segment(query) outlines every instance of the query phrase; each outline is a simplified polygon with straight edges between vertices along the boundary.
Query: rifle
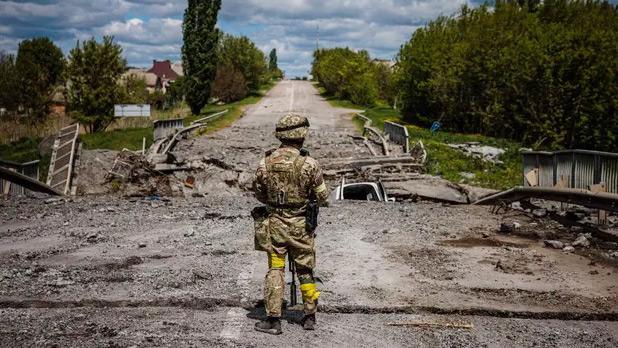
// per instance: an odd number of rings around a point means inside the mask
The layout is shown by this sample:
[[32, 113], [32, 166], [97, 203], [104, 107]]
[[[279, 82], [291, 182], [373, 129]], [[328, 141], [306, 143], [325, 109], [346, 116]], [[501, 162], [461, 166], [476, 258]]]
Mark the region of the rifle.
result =
[[296, 275], [296, 271], [294, 262], [290, 254], [288, 254], [289, 267], [290, 271], [292, 274], [292, 278], [290, 286], [290, 303], [291, 307], [296, 306], [297, 304], [297, 296], [296, 279], [295, 281]]
[[306, 230], [307, 232], [314, 233], [318, 225], [319, 206], [315, 192], [312, 190], [309, 196], [309, 200], [307, 206], [305, 223]]

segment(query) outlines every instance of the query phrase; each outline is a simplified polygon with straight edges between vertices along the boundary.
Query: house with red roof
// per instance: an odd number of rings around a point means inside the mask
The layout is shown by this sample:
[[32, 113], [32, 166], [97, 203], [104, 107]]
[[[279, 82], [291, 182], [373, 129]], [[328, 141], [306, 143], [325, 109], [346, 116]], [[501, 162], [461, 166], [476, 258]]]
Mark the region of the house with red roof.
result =
[[182, 76], [182, 66], [178, 64], [172, 64], [170, 60], [166, 60], [162, 61], [153, 60], [153, 66], [146, 72], [155, 74], [160, 80], [162, 85], [162, 91], [165, 93], [168, 86], [173, 82], [179, 77]]

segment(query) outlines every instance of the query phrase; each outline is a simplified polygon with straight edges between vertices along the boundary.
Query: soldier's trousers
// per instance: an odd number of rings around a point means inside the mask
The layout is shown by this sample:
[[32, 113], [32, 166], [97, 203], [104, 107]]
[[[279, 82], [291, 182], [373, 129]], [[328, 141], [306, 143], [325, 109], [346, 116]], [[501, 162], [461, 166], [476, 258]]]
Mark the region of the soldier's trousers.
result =
[[313, 270], [315, 266], [314, 238], [305, 231], [304, 218], [291, 217], [281, 218], [272, 215], [268, 220], [270, 235], [273, 247], [272, 252], [268, 253], [269, 270], [266, 276], [264, 294], [267, 315], [271, 317], [281, 317], [283, 299], [285, 288], [285, 268], [286, 254], [290, 254], [290, 259], [294, 262], [300, 283], [300, 288], [303, 300], [305, 314], [314, 314], [317, 310], [317, 300], [321, 292], [317, 291], [313, 275]]

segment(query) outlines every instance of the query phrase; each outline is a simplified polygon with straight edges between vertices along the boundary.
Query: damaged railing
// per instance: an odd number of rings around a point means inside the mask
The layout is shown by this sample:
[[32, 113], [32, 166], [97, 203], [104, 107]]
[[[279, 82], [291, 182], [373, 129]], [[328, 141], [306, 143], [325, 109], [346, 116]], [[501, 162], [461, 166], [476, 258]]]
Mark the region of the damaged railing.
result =
[[409, 135], [408, 130], [405, 126], [392, 122], [384, 122], [384, 132], [388, 135], [389, 139], [398, 144], [403, 146], [404, 153], [408, 153], [410, 151], [409, 144]]
[[[37, 160], [25, 163], [16, 163], [16, 162], [0, 160], [0, 167], [3, 167], [10, 171], [18, 173], [35, 180], [39, 180], [39, 161]], [[0, 196], [5, 195], [17, 196], [26, 194], [26, 190], [23, 186], [16, 184], [11, 181], [7, 179], [0, 179]]]
[[589, 189], [592, 185], [604, 184], [607, 193], [618, 193], [618, 154], [605, 152], [585, 150], [564, 150], [553, 152], [539, 152], [529, 151], [523, 153], [523, 166], [524, 186], [531, 187], [557, 187], [577, 189]]

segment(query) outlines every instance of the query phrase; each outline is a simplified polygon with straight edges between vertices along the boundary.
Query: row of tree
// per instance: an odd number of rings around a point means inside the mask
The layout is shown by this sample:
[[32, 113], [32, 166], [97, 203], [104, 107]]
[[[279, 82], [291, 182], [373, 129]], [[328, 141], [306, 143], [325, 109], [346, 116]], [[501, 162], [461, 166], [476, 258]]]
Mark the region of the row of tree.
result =
[[618, 8], [605, 2], [589, 0], [548, 0], [542, 1], [520, 0], [516, 1], [496, 1], [494, 9], [484, 6], [474, 9], [465, 7], [453, 18], [440, 17], [415, 32], [399, 53], [394, 79], [402, 110], [407, 120], [427, 126], [438, 120], [449, 130], [478, 133], [520, 140], [527, 144], [548, 148], [585, 148], [618, 152]]
[[328, 92], [362, 105], [373, 105], [376, 100], [396, 101], [407, 121], [427, 127], [438, 120], [445, 129], [515, 139], [529, 145], [547, 149], [564, 148], [583, 148], [618, 152], [618, 6], [596, 0], [497, 0], [493, 8], [484, 5], [474, 9], [464, 6], [454, 17], [440, 17], [414, 32], [410, 40], [402, 46], [392, 71], [376, 69], [366, 52], [340, 48], [319, 50], [314, 53], [313, 75]]
[[313, 76], [328, 93], [342, 99], [347, 99], [359, 105], [368, 106], [374, 105], [379, 99], [388, 101], [392, 99], [391, 69], [387, 62], [372, 59], [367, 51], [355, 51], [348, 48], [334, 48], [332, 49], [322, 49], [314, 51], [314, 58], [312, 69]]
[[[49, 117], [53, 102], [59, 95], [66, 103], [69, 114], [92, 132], [104, 130], [114, 121], [113, 108], [115, 104], [139, 104], [146, 103], [159, 107], [176, 105], [186, 98], [189, 103], [202, 94], [190, 89], [198, 86], [189, 82], [193, 80], [181, 77], [171, 84], [165, 95], [161, 91], [149, 92], [145, 80], [134, 75], [123, 75], [128, 69], [122, 54], [122, 47], [110, 37], [105, 37], [98, 43], [94, 38], [77, 44], [66, 59], [60, 49], [49, 38], [37, 38], [21, 42], [16, 57], [0, 53], [0, 106], [5, 117], [18, 117], [33, 124]], [[207, 101], [213, 99], [230, 102], [242, 99], [249, 94], [259, 91], [270, 79], [283, 77], [276, 64], [276, 51], [272, 50], [269, 65], [264, 54], [247, 38], [221, 34], [217, 38], [217, 45], [215, 53], [216, 74], [210, 83], [213, 87], [203, 96]], [[192, 110], [199, 114], [201, 108]]]

